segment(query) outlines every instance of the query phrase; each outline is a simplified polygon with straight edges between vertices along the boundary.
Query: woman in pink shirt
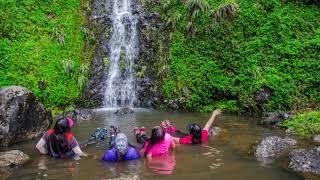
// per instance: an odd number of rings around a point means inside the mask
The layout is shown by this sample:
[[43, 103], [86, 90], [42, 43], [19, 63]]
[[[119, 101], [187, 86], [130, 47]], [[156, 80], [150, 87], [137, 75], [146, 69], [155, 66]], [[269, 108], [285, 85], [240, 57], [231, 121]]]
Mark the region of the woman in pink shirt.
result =
[[213, 112], [211, 116], [207, 122], [203, 129], [201, 129], [200, 125], [196, 124], [197, 123], [189, 124], [187, 127], [189, 134], [181, 138], [175, 137], [173, 137], [174, 142], [180, 144], [197, 144], [206, 143], [208, 139], [208, 132], [215, 119], [216, 116], [221, 114], [221, 110], [218, 109], [214, 111]]
[[152, 129], [150, 138], [146, 138], [144, 134], [144, 131], [140, 129], [140, 132], [137, 132], [137, 128], [135, 128], [135, 134], [137, 138], [138, 142], [141, 142], [141, 139], [145, 139], [145, 142], [140, 152], [149, 159], [153, 158], [151, 157], [153, 156], [157, 156], [162, 155], [168, 153], [170, 149], [174, 149], [175, 147], [175, 143], [173, 140], [172, 136], [164, 131], [164, 129], [158, 126], [157, 126]]

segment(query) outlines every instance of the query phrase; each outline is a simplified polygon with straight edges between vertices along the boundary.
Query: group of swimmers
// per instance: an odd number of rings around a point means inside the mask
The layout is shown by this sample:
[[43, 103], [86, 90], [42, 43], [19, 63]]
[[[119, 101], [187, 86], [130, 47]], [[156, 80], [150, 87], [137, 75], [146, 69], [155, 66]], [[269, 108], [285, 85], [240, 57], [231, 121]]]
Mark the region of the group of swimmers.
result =
[[[189, 124], [187, 126], [188, 134], [176, 129], [167, 119], [158, 126], [153, 127], [151, 131], [150, 137], [147, 137], [145, 127], [137, 128], [139, 127], [134, 128], [133, 132], [138, 144], [142, 144], [140, 148], [134, 146], [129, 143], [127, 136], [116, 128], [112, 126], [109, 128], [110, 138], [109, 147], [104, 154], [102, 158], [103, 161], [113, 162], [131, 160], [137, 159], [145, 156], [148, 159], [152, 159], [152, 157], [163, 155], [168, 153], [175, 148], [176, 144], [197, 144], [206, 143], [208, 139], [208, 132], [217, 115], [221, 114], [219, 109], [213, 111], [211, 116], [203, 128], [199, 125], [195, 123]], [[59, 118], [53, 128], [47, 131], [37, 143], [36, 148], [41, 154], [46, 154], [55, 158], [68, 158], [86, 156], [88, 155], [81, 150], [81, 147], [74, 136], [71, 132], [71, 128], [73, 125], [72, 119], [68, 118]]]

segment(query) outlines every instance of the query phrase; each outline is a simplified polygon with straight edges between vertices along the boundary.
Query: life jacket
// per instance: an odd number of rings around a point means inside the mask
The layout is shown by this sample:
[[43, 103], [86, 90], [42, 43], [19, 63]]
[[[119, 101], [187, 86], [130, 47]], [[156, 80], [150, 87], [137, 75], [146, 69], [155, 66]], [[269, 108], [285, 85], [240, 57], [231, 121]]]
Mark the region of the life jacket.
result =
[[73, 153], [70, 154], [71, 151], [72, 153], [71, 146], [71, 142], [73, 135], [70, 133], [66, 133], [62, 135], [58, 134], [55, 134], [55, 130], [54, 129], [50, 129], [47, 133], [48, 141], [47, 143], [48, 153], [51, 157], [60, 158], [72, 156]]

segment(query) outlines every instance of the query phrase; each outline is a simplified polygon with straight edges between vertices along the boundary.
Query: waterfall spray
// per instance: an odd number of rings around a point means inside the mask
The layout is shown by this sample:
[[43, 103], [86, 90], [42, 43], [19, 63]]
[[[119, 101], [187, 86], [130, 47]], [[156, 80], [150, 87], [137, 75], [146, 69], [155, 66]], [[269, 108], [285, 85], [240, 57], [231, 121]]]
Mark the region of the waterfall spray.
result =
[[111, 38], [109, 42], [109, 47], [110, 51], [109, 58], [110, 64], [108, 72], [106, 81], [105, 100], [105, 108], [134, 107], [134, 103], [136, 100], [136, 88], [133, 65], [139, 51], [138, 43], [137, 24], [138, 19], [132, 12], [132, 0], [114, 0], [113, 3], [112, 23], [113, 29]]

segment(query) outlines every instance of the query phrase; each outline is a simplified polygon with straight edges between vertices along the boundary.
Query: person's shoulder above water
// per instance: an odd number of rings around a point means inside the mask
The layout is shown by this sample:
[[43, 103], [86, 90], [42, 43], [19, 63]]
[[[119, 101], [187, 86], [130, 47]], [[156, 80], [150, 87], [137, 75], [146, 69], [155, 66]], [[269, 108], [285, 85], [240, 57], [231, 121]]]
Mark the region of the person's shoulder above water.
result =
[[202, 143], [206, 143], [208, 140], [208, 131], [206, 130], [202, 130], [201, 133], [201, 141]]
[[114, 162], [117, 161], [117, 155], [115, 149], [116, 148], [110, 148], [112, 149], [108, 149], [104, 154], [102, 158], [103, 162], [104, 161]]
[[[114, 162], [118, 161], [118, 158], [117, 153], [114, 147], [110, 149], [105, 152], [102, 158], [103, 161]], [[127, 152], [121, 160], [132, 160], [140, 158], [140, 156], [139, 151], [135, 148], [131, 146], [129, 146]]]
[[179, 139], [179, 144], [192, 144], [192, 136], [190, 135], [188, 135], [184, 137]]
[[129, 145], [128, 150], [124, 157], [123, 156], [123, 160], [132, 160], [140, 158], [140, 154], [138, 150], [136, 148]]

